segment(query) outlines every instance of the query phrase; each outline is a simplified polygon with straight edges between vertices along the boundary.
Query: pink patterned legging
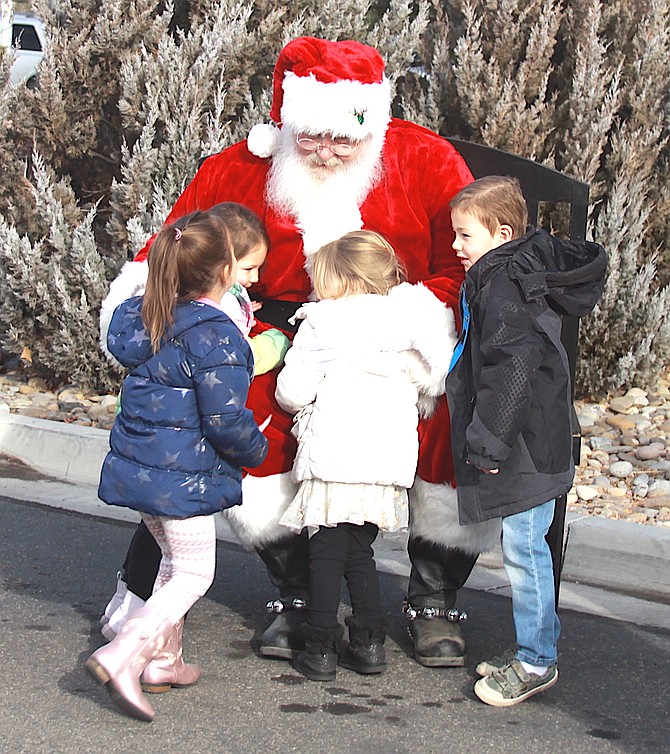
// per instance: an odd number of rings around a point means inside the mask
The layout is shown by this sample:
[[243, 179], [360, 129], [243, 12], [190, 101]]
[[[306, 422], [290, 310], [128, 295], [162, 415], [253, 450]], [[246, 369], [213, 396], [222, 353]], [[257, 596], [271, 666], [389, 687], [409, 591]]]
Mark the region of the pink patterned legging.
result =
[[180, 519], [142, 514], [143, 521], [161, 549], [162, 558], [152, 594], [147, 603], [155, 614], [158, 622], [166, 619], [173, 625], [179, 621], [199, 598], [207, 592], [214, 578], [216, 558], [216, 536], [214, 515]]

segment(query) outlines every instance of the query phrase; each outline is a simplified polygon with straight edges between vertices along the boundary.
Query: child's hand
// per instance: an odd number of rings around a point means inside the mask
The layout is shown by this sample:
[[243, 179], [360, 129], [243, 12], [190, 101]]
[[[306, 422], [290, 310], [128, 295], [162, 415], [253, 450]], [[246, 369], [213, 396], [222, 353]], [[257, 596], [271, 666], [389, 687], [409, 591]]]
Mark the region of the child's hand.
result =
[[259, 426], [259, 428], [260, 432], [264, 432], [267, 427], [270, 423], [273, 416], [271, 413]]
[[499, 469], [491, 469], [483, 468], [474, 464], [469, 461], [466, 461], [467, 464], [472, 465], [481, 472], [494, 475], [499, 473]]
[[263, 305], [261, 301], [252, 300], [251, 303], [252, 312], [255, 312], [261, 309]]

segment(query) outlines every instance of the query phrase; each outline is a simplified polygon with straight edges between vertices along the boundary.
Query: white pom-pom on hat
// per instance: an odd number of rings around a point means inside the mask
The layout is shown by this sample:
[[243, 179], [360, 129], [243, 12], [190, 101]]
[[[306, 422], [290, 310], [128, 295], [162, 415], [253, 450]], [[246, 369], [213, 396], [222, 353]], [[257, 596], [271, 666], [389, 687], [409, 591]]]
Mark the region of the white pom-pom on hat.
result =
[[267, 158], [273, 155], [277, 148], [280, 136], [280, 132], [278, 128], [270, 123], [254, 125], [247, 138], [247, 145], [250, 152], [256, 156], [262, 158]]

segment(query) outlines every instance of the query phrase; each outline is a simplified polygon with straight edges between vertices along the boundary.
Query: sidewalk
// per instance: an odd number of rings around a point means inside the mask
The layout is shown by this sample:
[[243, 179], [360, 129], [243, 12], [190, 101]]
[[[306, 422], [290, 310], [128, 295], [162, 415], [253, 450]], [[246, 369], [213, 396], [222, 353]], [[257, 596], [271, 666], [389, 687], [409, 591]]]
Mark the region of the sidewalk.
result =
[[[559, 606], [564, 608], [643, 625], [670, 628], [670, 530], [627, 522], [568, 514], [566, 521], [566, 545]], [[128, 521], [139, 520], [133, 511], [106, 505], [98, 500], [96, 492], [100, 466], [108, 448], [108, 431], [2, 413], [0, 417], [0, 456], [19, 461], [33, 470], [6, 462], [3, 474], [3, 492], [10, 497], [103, 518]], [[497, 550], [481, 557], [468, 583], [469, 588], [509, 595], [509, 587], [502, 564], [501, 553]], [[405, 534], [381, 537], [375, 548], [378, 567], [384, 572], [405, 577], [409, 572]], [[233, 542], [237, 541], [222, 516], [218, 523], [218, 539]]]

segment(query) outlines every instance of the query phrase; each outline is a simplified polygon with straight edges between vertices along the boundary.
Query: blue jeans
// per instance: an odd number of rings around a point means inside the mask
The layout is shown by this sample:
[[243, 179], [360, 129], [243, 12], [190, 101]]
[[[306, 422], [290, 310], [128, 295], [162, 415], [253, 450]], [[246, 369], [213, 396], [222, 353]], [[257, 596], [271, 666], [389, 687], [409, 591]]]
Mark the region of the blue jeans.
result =
[[516, 658], [530, 664], [542, 667], [553, 665], [557, 663], [557, 642], [560, 631], [560, 624], [555, 607], [555, 589], [551, 553], [545, 538], [553, 519], [555, 503], [554, 499], [529, 510], [505, 517], [502, 521], [502, 547], [504, 564], [511, 585], [513, 614], [517, 645]]

